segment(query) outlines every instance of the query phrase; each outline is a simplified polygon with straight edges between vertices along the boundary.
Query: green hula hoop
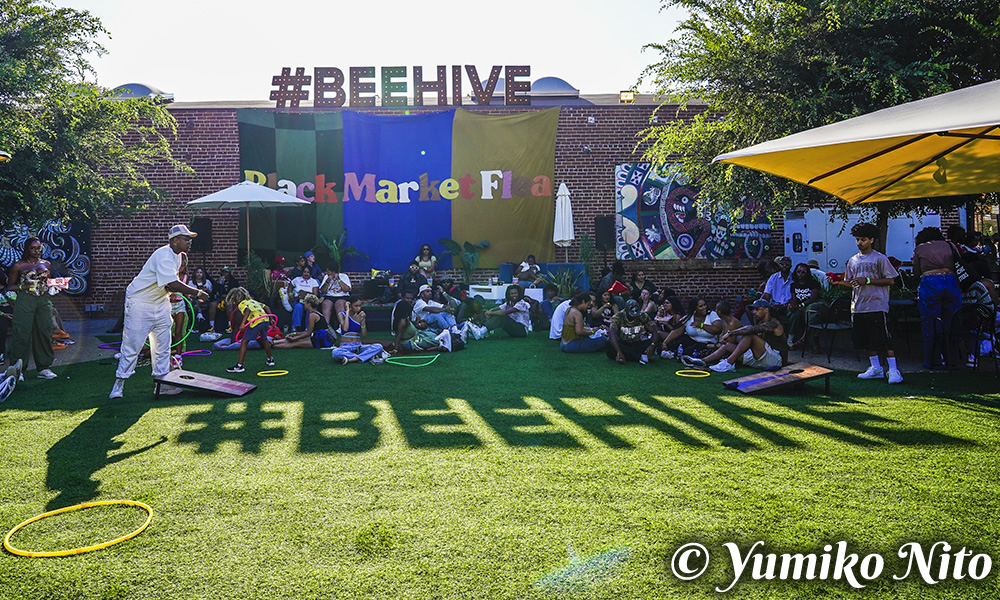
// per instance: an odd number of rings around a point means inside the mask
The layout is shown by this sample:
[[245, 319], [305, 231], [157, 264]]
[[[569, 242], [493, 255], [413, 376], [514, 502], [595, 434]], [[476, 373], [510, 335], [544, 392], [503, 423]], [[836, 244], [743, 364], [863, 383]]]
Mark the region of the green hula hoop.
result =
[[[195, 329], [195, 319], [196, 313], [192, 302], [185, 296], [181, 294], [181, 298], [187, 303], [191, 315], [190, 322], [191, 325], [189, 329], [181, 339], [169, 346], [173, 348], [180, 344], [182, 344], [186, 339]], [[149, 346], [148, 339], [144, 343], [145, 346]]]
[[[434, 363], [440, 356], [440, 354], [436, 354], [432, 356], [419, 356], [397, 357], [392, 357], [385, 359], [386, 363], [412, 368], [426, 367]], [[400, 362], [409, 359], [426, 359], [430, 357], [430, 360], [421, 364], [412, 364], [405, 362]]]

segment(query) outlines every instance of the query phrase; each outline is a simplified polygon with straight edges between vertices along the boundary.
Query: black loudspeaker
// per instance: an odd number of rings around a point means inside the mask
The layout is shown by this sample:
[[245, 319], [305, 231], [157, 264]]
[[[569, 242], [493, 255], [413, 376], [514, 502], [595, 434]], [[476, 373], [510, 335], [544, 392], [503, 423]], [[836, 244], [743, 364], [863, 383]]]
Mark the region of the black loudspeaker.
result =
[[363, 298], [368, 299], [373, 299], [381, 297], [384, 294], [387, 287], [387, 281], [380, 279], [371, 279], [363, 282]]
[[615, 218], [612, 216], [599, 216], [594, 218], [595, 244], [595, 248], [600, 251], [604, 251], [613, 250], [615, 246]]
[[190, 229], [198, 235], [192, 239], [191, 252], [209, 252], [213, 250], [212, 223], [212, 219], [205, 217], [197, 217], [192, 219]]

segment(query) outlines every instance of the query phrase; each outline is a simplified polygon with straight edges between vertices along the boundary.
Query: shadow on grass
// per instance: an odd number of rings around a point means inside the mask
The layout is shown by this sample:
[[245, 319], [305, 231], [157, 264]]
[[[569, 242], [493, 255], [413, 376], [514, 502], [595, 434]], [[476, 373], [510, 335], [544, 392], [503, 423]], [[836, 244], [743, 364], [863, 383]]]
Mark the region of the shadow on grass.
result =
[[[72, 383], [60, 379], [46, 383], [46, 394], [22, 404], [27, 411], [97, 410], [48, 451], [48, 486], [59, 493], [50, 503], [50, 509], [96, 498], [100, 483], [94, 476], [102, 468], [164, 443], [167, 437], [125, 453], [111, 455], [125, 444], [118, 440], [151, 409], [189, 407], [182, 432], [163, 432], [180, 444], [192, 445], [198, 454], [211, 454], [226, 442], [237, 444], [243, 453], [260, 454], [266, 444], [284, 441], [295, 435], [281, 404], [294, 403], [302, 407], [296, 450], [304, 454], [363, 453], [384, 445], [414, 449], [506, 447], [570, 450], [630, 449], [658, 439], [700, 450], [727, 448], [747, 452], [775, 447], [804, 448], [817, 438], [865, 448], [895, 445], [970, 445], [974, 442], [927, 428], [922, 422], [895, 422], [860, 400], [873, 392], [850, 377], [834, 377], [834, 394], [822, 396], [814, 385], [790, 395], [746, 396], [722, 390], [718, 379], [682, 381], [672, 376], [673, 364], [616, 366], [600, 356], [579, 357], [553, 352], [545, 339], [489, 341], [460, 354], [443, 356], [436, 368], [423, 371], [369, 365], [329, 366], [329, 354], [306, 350], [280, 353], [281, 363], [323, 378], [287, 378], [283, 381], [257, 381], [253, 374], [234, 378], [261, 384], [257, 392], [242, 398], [226, 398], [190, 392], [155, 403], [140, 399], [138, 376], [123, 400], [107, 401], [109, 374], [86, 364], [72, 365]], [[195, 370], [220, 373], [230, 358], [224, 355], [203, 360]], [[964, 409], [998, 411], [985, 397], [962, 396]], [[891, 393], [901, 395], [907, 391], [894, 386]]]

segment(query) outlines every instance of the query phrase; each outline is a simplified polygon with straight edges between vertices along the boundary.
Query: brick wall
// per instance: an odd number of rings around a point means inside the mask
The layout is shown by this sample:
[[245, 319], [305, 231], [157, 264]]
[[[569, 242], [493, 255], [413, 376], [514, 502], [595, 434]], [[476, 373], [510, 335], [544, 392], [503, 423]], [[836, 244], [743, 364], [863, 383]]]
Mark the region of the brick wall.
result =
[[[149, 180], [170, 194], [170, 200], [129, 217], [104, 220], [92, 230], [92, 263], [91, 290], [86, 296], [67, 298], [59, 302], [63, 312], [82, 312], [85, 304], [107, 305], [108, 314], [116, 314], [122, 304], [123, 290], [153, 250], [165, 243], [165, 233], [172, 224], [189, 222], [194, 213], [184, 203], [235, 184], [240, 180], [238, 132], [235, 108], [172, 108], [178, 123], [178, 134], [173, 146], [175, 156], [190, 165], [198, 175], [182, 175], [164, 167], [153, 168]], [[588, 234], [594, 238], [594, 218], [615, 214], [614, 168], [617, 164], [640, 162], [642, 147], [636, 148], [637, 134], [647, 126], [656, 107], [648, 105], [566, 106], [561, 109], [555, 153], [555, 186], [565, 181], [571, 190], [576, 235]], [[629, 271], [641, 267], [655, 283], [672, 287], [685, 300], [699, 294], [712, 301], [736, 296], [740, 291], [759, 283], [757, 273], [747, 261], [697, 261], [648, 261], [627, 265]], [[210, 254], [192, 253], [194, 265], [208, 264], [213, 277], [221, 266], [236, 264], [239, 211], [231, 209], [204, 210], [201, 215], [212, 219], [214, 248]], [[579, 261], [579, 243], [575, 243], [567, 249], [555, 248], [555, 260]], [[772, 233], [772, 256], [781, 252], [783, 231], [780, 222]], [[480, 111], [492, 114], [508, 114], [537, 108], [486, 107]], [[614, 261], [613, 252], [596, 256], [601, 263]], [[401, 111], [377, 108], [368, 112], [391, 115]], [[437, 108], [410, 108], [409, 112], [431, 112]], [[679, 112], [678, 118], [690, 118], [696, 111]], [[676, 111], [660, 110], [660, 120]], [[351, 274], [354, 281], [363, 280], [364, 274]]]

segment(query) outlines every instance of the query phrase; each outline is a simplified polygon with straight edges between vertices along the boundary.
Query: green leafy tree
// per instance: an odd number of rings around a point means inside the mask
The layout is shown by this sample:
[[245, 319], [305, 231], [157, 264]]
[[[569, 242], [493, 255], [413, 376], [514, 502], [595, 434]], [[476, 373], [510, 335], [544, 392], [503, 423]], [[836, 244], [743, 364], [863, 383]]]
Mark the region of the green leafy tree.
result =
[[113, 98], [106, 89], [86, 80], [93, 72], [88, 57], [105, 53], [97, 38], [107, 34], [99, 20], [88, 12], [56, 7], [44, 0], [5, 0], [0, 3], [0, 148], [13, 155], [0, 169], [0, 220], [36, 223], [50, 219], [96, 220], [100, 216], [120, 214], [162, 199], [163, 192], [154, 188], [146, 178], [146, 169], [155, 166], [191, 171], [171, 155], [170, 140], [176, 132], [176, 122], [160, 102], [146, 98]]
[[[646, 46], [659, 52], [662, 60], [646, 69], [666, 103], [687, 104], [691, 98], [703, 101], [707, 108], [694, 118], [651, 126], [642, 136], [649, 145], [643, 158], [658, 164], [677, 163], [685, 174], [701, 186], [701, 202], [738, 211], [744, 197], [761, 200], [769, 215], [787, 208], [819, 205], [832, 200], [827, 194], [788, 180], [735, 165], [712, 164], [712, 159], [719, 154], [913, 100], [1000, 78], [1000, 6], [995, 2], [959, 0], [663, 0], [664, 7], [678, 6], [688, 10], [690, 16], [679, 25], [674, 40]], [[943, 208], [975, 202], [986, 205], [995, 201], [994, 197], [960, 197], [877, 204], [880, 219], [914, 209]], [[837, 200], [838, 209], [845, 210], [849, 207]]]

